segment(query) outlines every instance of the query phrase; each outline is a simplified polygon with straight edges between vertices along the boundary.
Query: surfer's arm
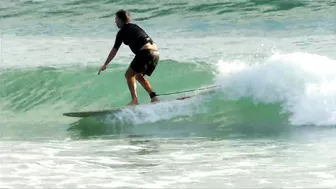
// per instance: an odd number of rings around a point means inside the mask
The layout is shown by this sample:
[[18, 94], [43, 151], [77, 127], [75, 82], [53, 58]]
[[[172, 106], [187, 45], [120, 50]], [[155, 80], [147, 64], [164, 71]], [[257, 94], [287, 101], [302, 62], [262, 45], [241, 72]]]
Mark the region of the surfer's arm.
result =
[[108, 57], [104, 64], [105, 65], [107, 66], [113, 59], [116, 55], [122, 43], [121, 31], [120, 33], [120, 30], [117, 34], [114, 45], [108, 56]]
[[112, 48], [112, 49], [109, 54], [104, 64], [105, 65], [107, 66], [113, 59], [116, 55], [118, 51], [118, 49]]

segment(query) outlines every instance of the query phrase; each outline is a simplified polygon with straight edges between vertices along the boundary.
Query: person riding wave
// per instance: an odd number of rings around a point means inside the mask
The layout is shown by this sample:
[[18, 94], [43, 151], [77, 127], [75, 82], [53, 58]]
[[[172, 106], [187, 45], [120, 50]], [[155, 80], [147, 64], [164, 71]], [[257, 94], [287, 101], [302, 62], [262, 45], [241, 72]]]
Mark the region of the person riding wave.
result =
[[129, 12], [123, 9], [121, 9], [115, 13], [115, 22], [119, 30], [116, 36], [115, 42], [113, 47], [110, 52], [105, 62], [98, 72], [98, 75], [107, 68], [107, 66], [113, 59], [116, 55], [122, 43], [129, 46], [131, 50], [135, 55], [126, 72], [125, 76], [131, 96], [131, 100], [127, 105], [135, 105], [139, 104], [137, 96], [136, 87], [136, 79], [148, 93], [151, 99], [151, 102], [155, 102], [159, 101], [157, 94], [153, 91], [150, 82], [143, 76], [147, 75], [149, 78], [157, 66], [159, 59], [159, 53], [158, 49], [156, 45], [150, 36], [140, 27], [137, 24], [131, 23], [131, 18]]

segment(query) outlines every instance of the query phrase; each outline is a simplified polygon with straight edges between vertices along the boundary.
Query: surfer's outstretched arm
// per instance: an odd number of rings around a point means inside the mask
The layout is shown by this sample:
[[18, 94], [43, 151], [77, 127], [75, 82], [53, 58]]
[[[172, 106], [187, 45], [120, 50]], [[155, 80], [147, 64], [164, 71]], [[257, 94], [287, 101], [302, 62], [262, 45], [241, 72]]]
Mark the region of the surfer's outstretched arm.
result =
[[101, 68], [100, 69], [98, 73], [99, 76], [100, 72], [105, 70], [107, 66], [113, 59], [116, 55], [118, 51], [116, 48], [112, 48], [112, 49], [109, 54], [105, 62]]
[[120, 30], [117, 34], [114, 45], [107, 58], [104, 64], [100, 69], [98, 73], [99, 76], [100, 72], [105, 70], [107, 66], [113, 59], [116, 55], [122, 43], [122, 40]]
[[118, 51], [117, 49], [113, 48], [112, 49], [109, 54], [104, 64], [105, 65], [107, 66], [113, 59], [116, 55]]

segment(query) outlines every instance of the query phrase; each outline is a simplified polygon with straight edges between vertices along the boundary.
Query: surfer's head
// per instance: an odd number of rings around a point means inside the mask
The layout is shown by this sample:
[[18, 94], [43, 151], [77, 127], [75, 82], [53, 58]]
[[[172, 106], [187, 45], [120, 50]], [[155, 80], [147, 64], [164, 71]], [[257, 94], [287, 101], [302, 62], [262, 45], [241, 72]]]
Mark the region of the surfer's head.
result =
[[122, 28], [124, 25], [125, 24], [129, 23], [130, 21], [130, 13], [127, 11], [123, 9], [121, 9], [115, 13], [116, 17], [115, 16], [115, 21], [118, 28]]

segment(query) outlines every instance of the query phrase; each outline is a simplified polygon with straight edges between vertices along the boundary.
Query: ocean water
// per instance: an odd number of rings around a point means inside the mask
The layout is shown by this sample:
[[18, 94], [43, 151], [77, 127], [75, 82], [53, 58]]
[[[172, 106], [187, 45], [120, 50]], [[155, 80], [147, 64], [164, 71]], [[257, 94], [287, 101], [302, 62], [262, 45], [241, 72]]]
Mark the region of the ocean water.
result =
[[[0, 188], [336, 188], [336, 182], [336, 15], [336, 2], [329, 0], [222, 0], [181, 0], [158, 1], [148, 0], [98, 0], [94, 1], [80, 0], [2, 0], [0, 6], [0, 158]], [[131, 11], [132, 21], [145, 29], [159, 46], [161, 58], [157, 69], [149, 79], [157, 93], [166, 93], [216, 85], [210, 94], [199, 91], [162, 96], [161, 100], [173, 100], [153, 105], [146, 105], [103, 116], [80, 119], [62, 116], [64, 112], [107, 109], [124, 105], [131, 99], [123, 75], [133, 57], [127, 46], [122, 46], [117, 56], [101, 75], [96, 75], [113, 45], [117, 29], [114, 22], [114, 13], [121, 8]], [[141, 86], [137, 84], [140, 103], [147, 103], [150, 99]], [[172, 99], [191, 94], [197, 96], [178, 102]]]

